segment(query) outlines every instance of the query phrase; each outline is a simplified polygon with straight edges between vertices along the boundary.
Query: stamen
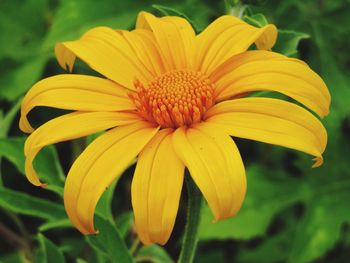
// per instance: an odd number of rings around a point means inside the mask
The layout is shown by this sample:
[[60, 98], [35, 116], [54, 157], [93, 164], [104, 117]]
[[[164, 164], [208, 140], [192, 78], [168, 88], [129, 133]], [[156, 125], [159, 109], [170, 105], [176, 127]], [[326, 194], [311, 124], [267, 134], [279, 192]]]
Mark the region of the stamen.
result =
[[190, 126], [201, 121], [205, 113], [214, 103], [213, 95], [214, 91], [214, 87], [210, 80], [201, 73], [184, 70], [171, 71], [153, 80], [145, 87], [138, 79], [134, 83], [137, 92], [130, 93], [129, 96], [134, 102], [140, 115], [147, 120], [159, 125], [163, 128], [175, 128], [183, 126]]

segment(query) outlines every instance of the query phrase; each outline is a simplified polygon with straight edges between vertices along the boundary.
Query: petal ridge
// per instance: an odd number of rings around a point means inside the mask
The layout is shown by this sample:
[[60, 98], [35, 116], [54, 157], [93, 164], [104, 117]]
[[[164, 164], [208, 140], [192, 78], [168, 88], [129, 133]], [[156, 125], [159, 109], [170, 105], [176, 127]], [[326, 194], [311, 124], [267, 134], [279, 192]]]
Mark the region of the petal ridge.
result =
[[140, 154], [132, 183], [132, 202], [134, 211], [136, 228], [141, 240], [145, 244], [156, 243], [165, 244], [169, 238], [174, 225], [179, 203], [184, 174], [184, 164], [179, 160], [174, 151], [171, 141], [171, 137], [172, 129], [163, 129], [148, 143]]
[[270, 24], [262, 28], [257, 28], [248, 24], [245, 22], [235, 17], [226, 15], [220, 17], [213, 22], [201, 33], [196, 38], [195, 69], [199, 70], [209, 75], [213, 71], [224, 62], [231, 57], [247, 50], [252, 43], [256, 42], [259, 49], [271, 49], [275, 43], [277, 38], [277, 30], [275, 26]]
[[127, 90], [121, 87], [109, 80], [91, 76], [81, 75], [62, 74], [44, 79], [36, 83], [28, 92], [23, 99], [21, 108], [20, 129], [25, 132], [30, 133], [34, 131], [27, 119], [27, 115], [35, 106], [45, 106], [69, 110], [92, 111], [121, 111], [134, 110], [135, 106], [130, 100], [127, 95]]
[[216, 221], [235, 215], [240, 208], [244, 199], [246, 188], [246, 183], [244, 166], [238, 150], [235, 144], [228, 134], [222, 132], [209, 122], [204, 122], [187, 129], [182, 128], [178, 128], [173, 135], [173, 144], [176, 152], [189, 170], [192, 177], [206, 199], [213, 213]]
[[154, 35], [160, 51], [170, 68], [167, 70], [189, 68], [191, 65], [192, 52], [193, 46], [192, 46], [195, 36], [194, 32], [190, 24], [184, 19], [177, 17], [158, 18], [152, 14], [145, 12], [140, 12], [137, 19], [136, 28], [143, 28], [152, 31]]
[[137, 55], [133, 51], [123, 37], [113, 29], [106, 27], [96, 27], [86, 32], [79, 40], [63, 42], [56, 45], [55, 52], [58, 62], [65, 70], [67, 64], [70, 70], [72, 70], [76, 55], [78, 57], [86, 63], [93, 69], [110, 79], [129, 89], [133, 89], [133, 82], [136, 78], [144, 82], [146, 82], [152, 78], [149, 72], [143, 66], [140, 62]]
[[327, 142], [327, 133], [321, 122], [312, 114], [305, 109], [292, 103], [277, 99], [265, 98], [243, 98], [222, 102], [216, 105], [207, 112], [206, 121], [214, 124], [218, 124], [220, 128], [225, 130], [232, 136], [260, 141], [267, 143], [274, 144], [301, 151], [312, 155], [316, 157], [315, 167], [322, 164], [322, 153], [324, 152]]
[[244, 93], [261, 90], [269, 90], [279, 92], [292, 98], [303, 104], [321, 117], [325, 116], [329, 113], [330, 99], [330, 94], [326, 85], [320, 77], [302, 61], [296, 59], [292, 59], [272, 52], [264, 51], [248, 51], [231, 58], [226, 65], [221, 66], [222, 72], [218, 70], [210, 76], [216, 84], [215, 96], [217, 101], [221, 101], [229, 99]]
[[31, 183], [37, 186], [42, 186], [46, 184], [41, 183], [37, 174], [33, 166], [33, 161], [42, 148], [48, 145], [89, 135], [101, 131], [120, 125], [129, 124], [141, 120], [136, 114], [115, 112], [74, 112], [58, 117], [47, 122], [34, 131], [26, 140], [24, 148], [24, 153], [26, 157], [25, 162], [25, 166], [26, 176]]
[[[87, 147], [74, 163], [68, 174], [64, 190], [64, 201], [67, 213], [73, 224], [84, 234], [91, 234], [96, 233], [93, 222], [93, 218], [94, 212], [97, 202], [105, 189], [114, 179], [122, 173], [143, 148], [152, 138], [157, 132], [159, 128], [154, 127], [146, 122], [140, 121], [133, 124], [121, 126], [113, 129], [100, 136]], [[118, 160], [117, 164], [114, 160]]]

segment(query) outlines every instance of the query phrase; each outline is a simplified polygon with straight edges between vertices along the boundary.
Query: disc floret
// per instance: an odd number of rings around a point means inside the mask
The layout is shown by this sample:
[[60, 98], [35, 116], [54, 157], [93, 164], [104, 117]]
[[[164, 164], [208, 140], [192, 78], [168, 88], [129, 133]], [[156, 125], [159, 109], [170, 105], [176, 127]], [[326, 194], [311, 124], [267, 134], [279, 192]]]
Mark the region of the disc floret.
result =
[[157, 124], [163, 128], [175, 128], [183, 126], [190, 126], [195, 123], [201, 122], [206, 111], [213, 106], [214, 102], [213, 98], [214, 88], [212, 83], [206, 76], [199, 72], [195, 72], [187, 70], [177, 70], [168, 72], [150, 82], [146, 87], [138, 80], [134, 82], [137, 93], [130, 93], [130, 97], [134, 102], [140, 115], [147, 120]]

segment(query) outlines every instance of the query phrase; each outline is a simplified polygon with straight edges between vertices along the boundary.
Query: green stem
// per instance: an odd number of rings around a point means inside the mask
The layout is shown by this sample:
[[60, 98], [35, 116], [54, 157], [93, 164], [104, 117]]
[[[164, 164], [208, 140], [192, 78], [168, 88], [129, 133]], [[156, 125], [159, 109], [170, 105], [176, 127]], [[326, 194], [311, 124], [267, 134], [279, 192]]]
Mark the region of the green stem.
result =
[[178, 263], [189, 263], [193, 262], [194, 256], [196, 251], [198, 239], [197, 235], [198, 233], [198, 229], [200, 221], [200, 213], [202, 196], [199, 190], [192, 179], [188, 174], [185, 178], [188, 192], [188, 203], [187, 220], [182, 246]]
[[242, 18], [247, 7], [248, 6], [244, 4], [240, 1], [242, 0], [225, 0], [225, 6], [226, 14], [228, 15], [235, 16], [239, 18]]
[[140, 239], [138, 238], [136, 238], [132, 244], [130, 250], [131, 255], [134, 255], [136, 252], [140, 244]]

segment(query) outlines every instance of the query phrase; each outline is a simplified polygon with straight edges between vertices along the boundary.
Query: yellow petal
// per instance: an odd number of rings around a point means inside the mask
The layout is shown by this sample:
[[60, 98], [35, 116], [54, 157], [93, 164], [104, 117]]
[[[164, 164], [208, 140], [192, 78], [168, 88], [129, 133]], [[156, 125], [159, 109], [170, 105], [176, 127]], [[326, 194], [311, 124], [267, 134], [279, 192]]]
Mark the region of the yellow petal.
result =
[[81, 75], [70, 75], [64, 74], [47, 78], [36, 83], [28, 92], [24, 98], [22, 103], [20, 123], [20, 127], [22, 131], [30, 133], [33, 129], [27, 119], [27, 115], [35, 106], [45, 106], [70, 110], [93, 111], [112, 111], [131, 110], [135, 109], [135, 105], [130, 100], [127, 95], [127, 90], [108, 80], [96, 77]]
[[184, 177], [184, 165], [176, 155], [173, 148], [171, 138], [172, 129], [162, 129], [144, 149], [139, 156], [135, 172], [132, 183], [132, 203], [134, 212], [136, 229], [143, 244], [157, 243], [163, 245], [167, 242], [173, 229], [178, 209]]
[[193, 57], [193, 47], [195, 36], [194, 31], [189, 23], [185, 19], [178, 17], [170, 17], [158, 18], [151, 14], [146, 12], [140, 12], [137, 19], [136, 28], [141, 29], [141, 28], [151, 30], [154, 35], [161, 54], [167, 63], [166, 66], [167, 70], [176, 69], [183, 69], [191, 67], [191, 57]]
[[256, 28], [233, 16], [222, 16], [209, 25], [202, 33], [197, 36], [196, 41], [195, 68], [205, 73], [209, 74], [217, 67], [231, 57], [245, 51], [255, 42], [258, 48], [268, 50], [272, 48], [276, 41], [277, 37], [277, 30], [274, 25], [270, 24], [262, 28]]
[[140, 121], [134, 124], [118, 127], [111, 130], [102, 135], [92, 142], [77, 159], [74, 163], [68, 174], [64, 190], [64, 202], [67, 213], [74, 226], [80, 231], [85, 234], [89, 234], [96, 233], [93, 222], [94, 211], [97, 203], [100, 197], [105, 190], [128, 166], [132, 161], [157, 132], [158, 128], [151, 127], [147, 122]]
[[296, 59], [291, 59], [287, 57], [265, 51], [248, 51], [233, 58], [222, 68], [225, 74], [216, 71], [210, 78], [216, 82], [216, 97], [217, 101], [226, 100], [243, 93], [260, 90], [268, 90], [280, 92], [298, 101], [306, 106], [322, 117], [329, 113], [330, 95], [326, 85], [320, 77], [304, 63]]
[[194, 62], [193, 59], [194, 59], [195, 37], [195, 32], [192, 26], [186, 19], [176, 16], [165, 16], [160, 18], [163, 22], [164, 21], [174, 24], [177, 28], [178, 29], [181, 36], [182, 41], [184, 45], [186, 56], [187, 64], [188, 62], [187, 67], [192, 67]]
[[213, 126], [209, 123], [201, 123], [192, 128], [187, 129], [183, 128], [178, 128], [173, 135], [173, 143], [175, 151], [188, 168], [192, 177], [208, 202], [209, 206], [213, 212], [216, 220], [224, 219], [235, 215], [241, 207], [246, 191], [246, 180], [244, 167], [238, 150], [232, 139], [226, 134], [217, 129], [217, 127]]
[[[160, 18], [154, 17], [157, 19], [161, 21], [169, 22], [175, 24], [183, 35], [184, 39], [186, 35], [188, 38], [193, 40], [195, 36], [195, 32], [191, 24], [185, 19], [181, 17], [175, 16], [165, 16]], [[148, 17], [149, 15], [155, 17], [151, 14], [143, 11], [139, 13], [136, 24], [136, 29], [145, 29], [151, 31], [153, 30], [149, 22]]]
[[327, 142], [327, 134], [325, 129], [319, 120], [312, 114], [303, 108], [292, 103], [277, 99], [263, 98], [244, 98], [223, 102], [216, 105], [208, 111], [205, 118], [207, 122], [219, 124], [220, 128], [225, 130], [232, 136], [260, 141], [262, 142], [274, 144], [298, 150], [315, 156], [317, 162], [314, 166], [318, 166], [322, 164], [322, 153], [324, 152]]
[[[253, 50], [255, 51], [247, 51], [231, 57], [219, 66], [209, 75], [210, 79], [214, 82], [217, 82], [221, 78], [226, 75], [230, 74], [237, 68], [242, 65], [249, 63], [258, 61], [279, 60], [284, 60], [286, 57], [283, 55], [278, 53], [272, 52], [257, 51]], [[219, 91], [219, 87], [217, 87]]]
[[70, 140], [81, 137], [114, 127], [116, 126], [129, 124], [141, 120], [136, 114], [119, 112], [90, 112], [86, 113], [80, 112], [76, 112], [61, 116], [50, 121], [41, 126], [30, 135], [26, 141], [24, 150], [26, 158], [25, 163], [25, 169], [28, 180], [33, 184], [39, 186], [43, 185], [40, 181], [37, 174], [34, 169], [32, 163], [39, 151], [44, 147], [48, 145], [63, 141]]
[[136, 54], [121, 35], [111, 28], [105, 27], [98, 27], [90, 30], [83, 35], [79, 40], [60, 43], [56, 46], [55, 51], [58, 62], [65, 70], [67, 64], [71, 70], [76, 56], [88, 64], [93, 69], [110, 79], [130, 89], [134, 89], [133, 82], [136, 78], [143, 82], [147, 82], [152, 79], [151, 75], [139, 60]]
[[159, 49], [156, 43], [153, 33], [147, 30], [142, 29], [138, 29], [131, 32], [127, 31], [120, 31], [126, 40], [133, 49], [135, 53], [138, 57], [140, 61], [145, 65], [143, 66], [152, 72], [153, 76], [157, 76], [162, 75], [165, 71], [164, 63], [159, 51]]

